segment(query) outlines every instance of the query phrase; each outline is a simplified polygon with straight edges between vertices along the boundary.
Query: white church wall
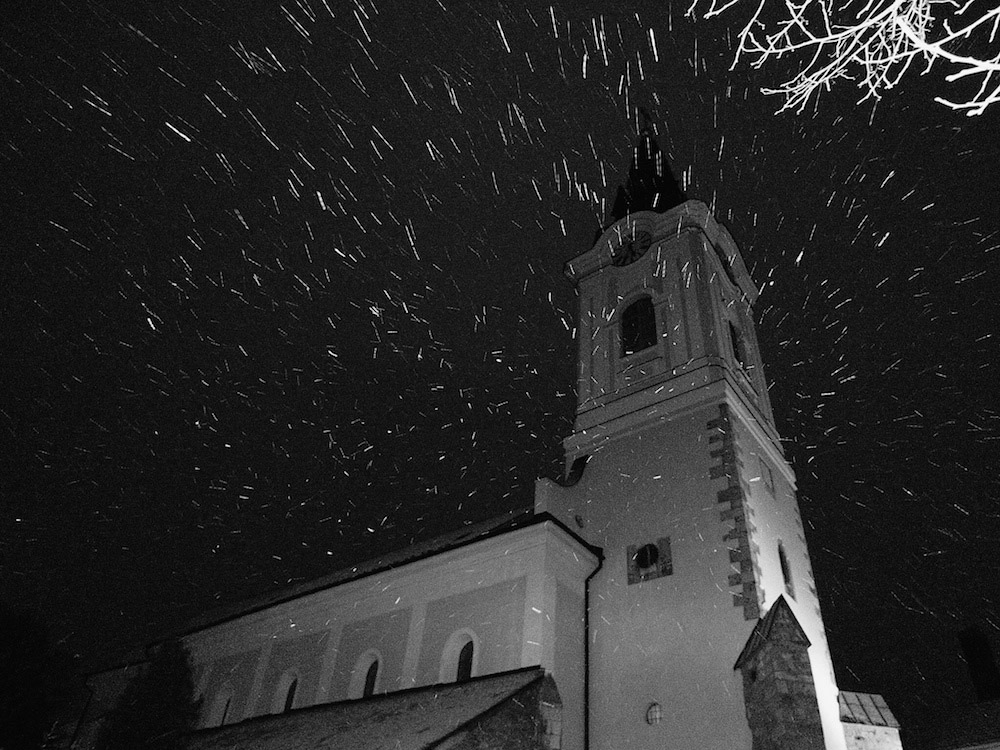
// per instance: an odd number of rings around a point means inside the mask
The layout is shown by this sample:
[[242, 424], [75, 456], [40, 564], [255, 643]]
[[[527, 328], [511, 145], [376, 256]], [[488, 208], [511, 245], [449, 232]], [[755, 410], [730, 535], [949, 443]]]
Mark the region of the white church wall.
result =
[[[733, 408], [732, 420], [736, 443], [740, 446], [741, 471], [744, 487], [748, 490], [745, 504], [759, 595], [764, 614], [780, 596], [784, 596], [810, 641], [809, 655], [827, 750], [843, 750], [844, 743], [837, 699], [839, 693], [825, 631], [794, 487], [794, 476], [786, 461], [759, 435], [755, 435], [741, 415], [741, 408]], [[779, 543], [785, 552], [792, 586], [786, 586], [779, 556]]]
[[[732, 281], [733, 272], [739, 282], [740, 267], [728, 272], [707, 237], [703, 235], [706, 269], [711, 269], [706, 297], [713, 302], [714, 328], [724, 340], [719, 342], [727, 393], [733, 444], [737, 451], [735, 463], [743, 492], [754, 578], [762, 616], [783, 594], [811, 642], [809, 653], [827, 750], [844, 750], [843, 729], [839, 719], [838, 691], [796, 496], [794, 472], [780, 450], [746, 291], [749, 278], [740, 287]], [[721, 226], [724, 251], [729, 258], [737, 248]], [[786, 584], [781, 558], [783, 553], [790, 581]], [[740, 342], [731, 340], [734, 328]]]
[[418, 671], [418, 684], [424, 685], [453, 679], [441, 680], [440, 667], [446, 644], [452, 633], [461, 630], [471, 631], [477, 637], [479, 654], [473, 676], [495, 673], [519, 668], [521, 654], [524, 600], [527, 580], [522, 576], [516, 579], [437, 599], [428, 604], [424, 634]]
[[370, 649], [377, 648], [383, 658], [379, 666], [381, 692], [390, 692], [402, 688], [402, 671], [410, 622], [410, 608], [400, 608], [343, 624], [339, 641], [336, 645], [334, 666], [327, 693], [327, 700], [338, 700], [361, 696], [351, 695], [349, 690], [354, 670], [361, 656]]
[[213, 704], [216, 697], [225, 691], [229, 697], [230, 702], [227, 714], [228, 719], [231, 723], [235, 718], [250, 714], [252, 708], [248, 703], [260, 651], [258, 648], [227, 655], [208, 665], [205, 683], [201, 689], [201, 695], [205, 696], [203, 703], [203, 711], [207, 720], [209, 706]]
[[554, 659], [552, 673], [563, 701], [563, 749], [572, 750], [584, 747], [583, 729], [585, 692], [585, 649], [586, 635], [584, 612], [584, 596], [578, 588], [557, 582], [556, 594]]
[[262, 686], [263, 690], [255, 705], [249, 706], [246, 715], [258, 715], [279, 712], [284, 704], [285, 690], [281, 689], [281, 676], [294, 671], [297, 681], [294, 706], [310, 705], [317, 690], [324, 644], [324, 632], [318, 631], [299, 635], [291, 639], [285, 639], [274, 642], [265, 668]]
[[[674, 748], [696, 750], [750, 746], [750, 737], [744, 714], [741, 680], [732, 667], [755, 622], [744, 620], [743, 610], [735, 606], [726, 582], [730, 564], [714, 488], [708, 477], [712, 460], [705, 424], [719, 413], [714, 402], [606, 445], [592, 457], [579, 483], [570, 489], [540, 484], [539, 501], [551, 512], [572, 522], [580, 516], [582, 537], [605, 550], [604, 566], [591, 582], [591, 747]], [[628, 548], [654, 541], [669, 536], [673, 573], [632, 584], [628, 583]], [[664, 708], [661, 722], [653, 725], [645, 723], [646, 709], [654, 701]]]
[[[375, 648], [381, 655], [378, 689], [388, 691], [439, 683], [448, 639], [458, 631], [469, 631], [475, 639], [474, 675], [484, 675], [539, 664], [566, 680], [583, 679], [574, 666], [558, 664], [559, 659], [578, 656], [573, 648], [560, 648], [553, 642], [560, 632], [581, 635], [583, 581], [598, 563], [594, 555], [551, 521], [528, 526], [262, 609], [184, 636], [196, 669], [205, 671], [199, 687], [205, 699], [205, 720], [222, 689], [233, 693], [228, 722], [283, 709], [284, 693], [293, 672], [297, 683], [294, 706], [349, 699], [352, 675], [362, 654]], [[582, 735], [582, 704], [564, 708], [568, 736]], [[559, 588], [570, 593], [561, 609], [557, 601]], [[567, 685], [568, 695], [582, 694], [582, 686]], [[528, 643], [538, 635], [543, 642]]]
[[[899, 729], [894, 727], [863, 725], [844, 722], [843, 726], [847, 750], [901, 750], [902, 746]], [[1000, 742], [976, 746], [975, 750], [1000, 750]]]

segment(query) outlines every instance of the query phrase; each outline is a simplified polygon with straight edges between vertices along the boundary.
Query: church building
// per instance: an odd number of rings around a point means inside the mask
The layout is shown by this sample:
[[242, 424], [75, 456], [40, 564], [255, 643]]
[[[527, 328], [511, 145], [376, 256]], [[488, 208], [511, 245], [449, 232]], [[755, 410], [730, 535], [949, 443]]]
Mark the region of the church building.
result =
[[[796, 496], [796, 481], [775, 426], [752, 315], [758, 293], [733, 238], [701, 201], [687, 200], [671, 175], [650, 129], [640, 134], [626, 182], [595, 245], [566, 264], [566, 274], [578, 290], [576, 414], [572, 433], [564, 439], [565, 471], [561, 480], [537, 480], [533, 506], [287, 590], [245, 608], [208, 617], [184, 634], [202, 701], [201, 729], [189, 735], [188, 748], [414, 748], [477, 747], [476, 738], [526, 736], [538, 746], [566, 750], [836, 750], [901, 747], [896, 723], [880, 696], [838, 691]], [[124, 678], [119, 669], [92, 678], [97, 707], [110, 705]]]

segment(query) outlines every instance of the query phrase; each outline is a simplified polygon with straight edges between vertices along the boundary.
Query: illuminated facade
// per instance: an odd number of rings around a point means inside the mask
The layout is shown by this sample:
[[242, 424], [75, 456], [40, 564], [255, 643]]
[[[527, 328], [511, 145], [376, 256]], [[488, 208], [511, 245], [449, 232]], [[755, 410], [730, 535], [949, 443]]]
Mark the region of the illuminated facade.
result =
[[[836, 683], [796, 497], [794, 472], [786, 460], [774, 422], [751, 310], [758, 294], [734, 241], [702, 202], [686, 200], [666, 169], [651, 133], [641, 134], [627, 184], [621, 188], [609, 221], [591, 249], [567, 263], [566, 272], [579, 291], [577, 405], [574, 432], [564, 440], [566, 471], [561, 481], [538, 480], [533, 508], [318, 581], [197, 627], [183, 637], [193, 658], [206, 729], [317, 705], [330, 705], [331, 716], [348, 701], [379, 700], [378, 695], [469, 680], [470, 684], [539, 665], [553, 679], [560, 707], [558, 721], [546, 712], [545, 743], [568, 750], [672, 748], [679, 750], [847, 750]], [[865, 746], [855, 727], [851, 747]]]

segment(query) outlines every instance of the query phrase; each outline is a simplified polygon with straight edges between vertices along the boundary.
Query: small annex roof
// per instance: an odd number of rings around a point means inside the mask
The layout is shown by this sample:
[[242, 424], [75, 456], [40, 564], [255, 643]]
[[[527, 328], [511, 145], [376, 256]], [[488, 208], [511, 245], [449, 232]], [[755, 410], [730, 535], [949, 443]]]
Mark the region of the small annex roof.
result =
[[774, 603], [764, 617], [760, 618], [745, 645], [734, 665], [734, 669], [739, 669], [769, 640], [776, 629], [783, 629], [793, 640], [803, 644], [807, 647], [811, 644], [808, 638], [782, 594]]
[[546, 678], [542, 667], [533, 667], [478, 678], [464, 682], [439, 685], [395, 692], [370, 698], [319, 705], [252, 719], [228, 726], [194, 732], [186, 738], [185, 750], [399, 750], [423, 750], [435, 747], [470, 723], [506, 701], [514, 699], [529, 687]]
[[840, 709], [840, 719], [848, 723], [897, 728], [900, 726], [881, 695], [846, 691], [841, 691], [838, 697]]

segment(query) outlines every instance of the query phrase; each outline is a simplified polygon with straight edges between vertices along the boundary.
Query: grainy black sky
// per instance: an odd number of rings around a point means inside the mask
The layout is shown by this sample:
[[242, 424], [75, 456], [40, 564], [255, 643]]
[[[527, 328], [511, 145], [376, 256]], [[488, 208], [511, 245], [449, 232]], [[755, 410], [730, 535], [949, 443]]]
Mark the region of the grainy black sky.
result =
[[39, 608], [70, 648], [83, 654], [168, 631], [205, 608], [319, 575], [343, 564], [530, 501], [533, 478], [557, 471], [573, 408], [573, 291], [560, 272], [564, 261], [587, 248], [631, 156], [637, 105], [650, 110], [676, 175], [730, 227], [762, 292], [756, 313], [777, 418], [799, 478], [800, 499], [841, 687], [881, 691], [901, 716], [916, 714], [923, 703], [972, 699], [952, 633], [975, 622], [997, 637], [1000, 431], [995, 290], [1000, 277], [997, 111], [969, 119], [931, 102], [945, 70], [914, 77], [874, 109], [842, 86], [803, 115], [772, 115], [779, 102], [756, 93], [780, 71], [732, 71], [726, 21], [691, 23], [673, 3], [361, 2], [40, 2], [19, 5], [0, 28], [3, 257], [1, 262], [2, 597]]

